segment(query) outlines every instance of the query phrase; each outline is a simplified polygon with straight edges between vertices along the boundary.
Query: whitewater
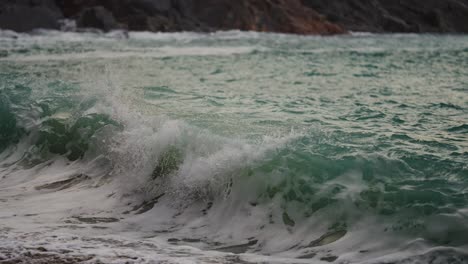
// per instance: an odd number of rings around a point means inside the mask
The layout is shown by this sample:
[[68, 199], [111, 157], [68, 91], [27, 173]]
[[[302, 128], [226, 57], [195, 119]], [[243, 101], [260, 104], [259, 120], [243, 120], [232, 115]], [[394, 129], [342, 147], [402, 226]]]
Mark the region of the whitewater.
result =
[[0, 263], [402, 263], [468, 263], [468, 37], [453, 35], [386, 35], [358, 34], [324, 37], [230, 31], [207, 34], [114, 32], [109, 33], [40, 31], [29, 34], [0, 31]]

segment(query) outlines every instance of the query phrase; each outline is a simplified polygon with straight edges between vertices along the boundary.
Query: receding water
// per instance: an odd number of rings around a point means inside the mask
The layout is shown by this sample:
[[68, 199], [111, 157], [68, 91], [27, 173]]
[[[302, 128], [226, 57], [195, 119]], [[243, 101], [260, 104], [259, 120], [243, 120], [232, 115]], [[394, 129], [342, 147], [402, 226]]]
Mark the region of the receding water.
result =
[[265, 262], [270, 263], [304, 263], [317, 262], [356, 263], [468, 263], [468, 36], [400, 35], [357, 35], [333, 37], [310, 37], [270, 34], [223, 32], [208, 35], [187, 33], [166, 34], [130, 33], [129, 38], [117, 32], [107, 34], [42, 32], [31, 35], [19, 35], [4, 31], [0, 35], [0, 259], [20, 257], [24, 248], [41, 246], [61, 254], [90, 255], [91, 261], [149, 263], [153, 261], [209, 263]]

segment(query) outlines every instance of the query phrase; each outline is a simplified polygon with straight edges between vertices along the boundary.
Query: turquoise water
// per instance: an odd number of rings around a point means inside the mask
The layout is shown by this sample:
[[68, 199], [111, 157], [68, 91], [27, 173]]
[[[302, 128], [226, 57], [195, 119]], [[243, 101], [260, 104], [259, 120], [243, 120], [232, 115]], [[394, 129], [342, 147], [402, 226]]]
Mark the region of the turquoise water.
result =
[[[253, 237], [257, 239], [246, 252], [291, 258], [338, 257], [338, 261], [368, 261], [397, 252], [410, 252], [399, 257], [411, 261], [412, 257], [426, 254], [426, 250], [439, 248], [454, 250], [435, 254], [453, 256], [452, 263], [465, 263], [468, 235], [468, 36], [396, 35], [360, 35], [333, 37], [305, 37], [285, 35], [230, 32], [203, 35], [187, 33], [169, 34], [132, 33], [128, 39], [116, 33], [104, 35], [47, 32], [31, 36], [3, 32], [0, 38], [0, 143], [3, 180], [58, 160], [72, 162], [56, 169], [65, 171], [81, 166], [90, 172], [89, 161], [103, 159], [91, 178], [99, 180], [97, 186], [112, 185], [123, 200], [148, 201], [161, 196], [166, 207], [180, 208], [177, 222], [189, 226], [192, 218], [183, 218], [189, 208], [205, 208], [198, 218], [206, 224], [190, 232], [183, 228], [173, 233], [201, 237], [206, 244], [196, 246], [207, 250], [210, 241], [235, 243]], [[10, 190], [19, 183], [4, 180]], [[29, 182], [28, 176], [21, 179], [21, 183]], [[222, 222], [229, 226], [219, 229]]]

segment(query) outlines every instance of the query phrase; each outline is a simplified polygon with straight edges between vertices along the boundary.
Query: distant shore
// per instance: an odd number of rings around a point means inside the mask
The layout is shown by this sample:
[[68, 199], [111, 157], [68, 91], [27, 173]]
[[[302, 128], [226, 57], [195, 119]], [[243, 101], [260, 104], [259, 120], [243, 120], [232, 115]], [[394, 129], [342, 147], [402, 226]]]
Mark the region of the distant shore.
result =
[[163, 32], [177, 32], [181, 31], [208, 32], [223, 30], [234, 30], [322, 35], [345, 34], [349, 32], [400, 33], [468, 33], [468, 0], [429, 0], [422, 3], [416, 0], [396, 1], [379, 0], [366, 2], [355, 0], [346, 1], [336, 0], [262, 0], [256, 1], [242, 0], [238, 1], [222, 0], [136, 0], [132, 1], [118, 0], [113, 1], [91, 0], [66, 1], [62, 0], [17, 0], [15, 1], [1, 1], [0, 6], [0, 28], [21, 32], [29, 32], [39, 28], [71, 31], [85, 29], [96, 29], [104, 31], [117, 30]]

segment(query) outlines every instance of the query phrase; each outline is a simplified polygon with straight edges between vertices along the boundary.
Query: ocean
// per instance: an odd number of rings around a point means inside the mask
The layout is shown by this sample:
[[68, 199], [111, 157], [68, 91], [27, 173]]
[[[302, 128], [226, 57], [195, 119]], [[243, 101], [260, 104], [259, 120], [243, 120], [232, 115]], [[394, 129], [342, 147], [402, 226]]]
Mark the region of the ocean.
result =
[[168, 263], [468, 263], [468, 37], [461, 35], [380, 35], [357, 33], [341, 36], [322, 37], [230, 31], [207, 34], [189, 33], [74, 33], [47, 31], [24, 34], [0, 31], [0, 263]]

